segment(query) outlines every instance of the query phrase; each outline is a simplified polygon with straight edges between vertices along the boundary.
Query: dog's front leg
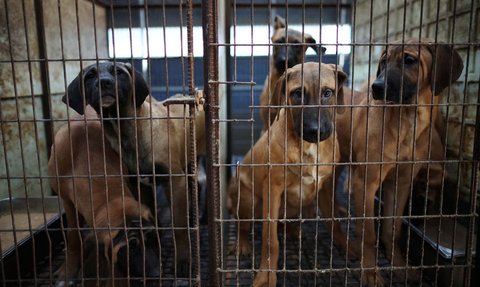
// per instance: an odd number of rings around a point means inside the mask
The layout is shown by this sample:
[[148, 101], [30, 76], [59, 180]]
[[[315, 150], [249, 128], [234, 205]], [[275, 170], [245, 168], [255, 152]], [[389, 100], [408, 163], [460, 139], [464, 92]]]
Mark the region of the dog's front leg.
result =
[[[407, 263], [403, 255], [399, 245], [402, 232], [402, 228], [403, 222], [402, 217], [407, 202], [410, 195], [411, 185], [409, 178], [411, 176], [412, 168], [410, 164], [408, 167], [404, 167], [398, 171], [400, 176], [400, 174], [409, 176], [408, 178], [402, 177], [403, 180], [396, 180], [396, 177], [393, 173], [392, 177], [384, 182], [384, 215], [385, 217], [382, 221], [382, 240], [386, 249], [386, 254], [393, 266], [405, 268], [407, 267]], [[403, 279], [407, 276], [413, 282], [417, 282], [419, 279], [419, 274], [418, 270], [413, 270], [399, 269], [395, 269], [394, 273], [398, 278]]]
[[278, 261], [279, 244], [277, 231], [279, 214], [279, 210], [281, 203], [281, 198], [284, 188], [282, 184], [271, 184], [271, 193], [267, 184], [263, 185], [263, 208], [262, 239], [262, 250], [261, 261], [259, 269], [262, 270], [273, 270], [271, 271], [260, 271], [255, 277], [253, 284], [254, 287], [269, 286], [276, 286], [276, 272]]
[[177, 275], [184, 277], [188, 276], [190, 268], [191, 262], [189, 262], [190, 256], [190, 249], [188, 231], [188, 217], [189, 207], [187, 203], [187, 198], [188, 186], [185, 177], [181, 176], [175, 176], [171, 178], [172, 184], [172, 200], [171, 204], [173, 220], [176, 251], [176, 257]]
[[376, 234], [373, 217], [374, 217], [374, 206], [375, 194], [383, 179], [388, 169], [383, 169], [379, 166], [375, 165], [361, 166], [353, 166], [352, 181], [352, 186], [354, 194], [356, 217], [365, 217], [365, 219], [358, 219], [355, 228], [356, 238], [353, 247], [357, 257], [361, 260], [362, 273], [361, 276], [363, 285], [367, 285], [371, 287], [375, 286], [380, 287], [384, 286], [384, 281], [378, 270], [376, 270], [377, 265], [376, 260]]
[[[339, 203], [335, 200], [333, 198], [334, 191], [333, 186], [333, 176], [324, 181], [319, 191], [318, 200], [318, 205], [321, 211], [323, 217], [328, 219], [326, 223], [328, 231], [331, 234], [332, 240], [342, 251], [347, 251], [347, 236], [342, 230], [339, 222], [333, 220], [336, 215], [337, 217], [336, 211], [338, 211], [338, 207]], [[353, 250], [349, 248], [349, 256], [353, 256], [355, 255]]]
[[73, 281], [78, 275], [80, 268], [80, 252], [81, 247], [80, 234], [78, 228], [80, 223], [77, 221], [77, 217], [76, 210], [72, 202], [65, 199], [63, 203], [66, 216], [68, 230], [67, 231], [67, 239], [66, 246], [67, 250], [66, 255], [66, 259], [63, 265], [56, 271], [55, 276], [57, 277], [57, 281], [55, 286], [69, 286], [74, 284]]

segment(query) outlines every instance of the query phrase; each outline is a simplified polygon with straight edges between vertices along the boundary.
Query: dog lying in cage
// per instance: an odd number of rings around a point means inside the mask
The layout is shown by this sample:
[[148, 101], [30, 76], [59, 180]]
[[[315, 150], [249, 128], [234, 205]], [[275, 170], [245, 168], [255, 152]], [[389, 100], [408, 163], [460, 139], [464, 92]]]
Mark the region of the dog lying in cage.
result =
[[[352, 97], [350, 92], [345, 90], [345, 103], [364, 105], [350, 109], [336, 118], [337, 133], [341, 148], [342, 162], [350, 162], [361, 163], [351, 165], [351, 191], [354, 196], [356, 217], [364, 216], [369, 219], [357, 220], [355, 228], [356, 238], [350, 245], [350, 251], [362, 261], [362, 283], [369, 286], [384, 286], [384, 281], [376, 266], [376, 233], [373, 220], [375, 195], [379, 189], [383, 195], [382, 241], [385, 246], [387, 256], [395, 268], [393, 273], [400, 278], [406, 278], [414, 282], [419, 280], [419, 273], [417, 269], [407, 269], [408, 265], [400, 249], [402, 218], [408, 199], [411, 195], [411, 184], [421, 170], [427, 169], [428, 160], [444, 160], [443, 151], [439, 154], [433, 151], [443, 147], [443, 141], [434, 123], [440, 112], [438, 107], [432, 106], [441, 92], [458, 79], [463, 69], [463, 63], [459, 54], [449, 45], [437, 43], [429, 39], [409, 39], [404, 42], [392, 42], [383, 52], [378, 66], [377, 77], [373, 82], [371, 95], [363, 93], [354, 93]], [[432, 172], [436, 170], [441, 163], [433, 163]], [[431, 150], [429, 144], [435, 145]], [[345, 246], [346, 242], [339, 244]]]
[[[275, 98], [271, 98], [275, 95], [273, 91], [276, 82], [284, 72], [286, 68], [290, 68], [300, 63], [303, 63], [306, 51], [308, 47], [314, 49], [317, 54], [324, 53], [326, 49], [316, 45], [316, 41], [311, 35], [291, 29], [287, 30], [285, 19], [277, 15], [274, 20], [274, 33], [271, 38], [272, 43], [276, 44], [281, 44], [273, 47], [273, 53], [270, 62], [270, 72], [265, 81], [262, 92], [260, 96], [260, 115], [263, 123], [262, 134], [266, 131], [275, 118], [278, 108], [268, 108], [267, 105], [280, 105], [279, 101]], [[296, 44], [306, 43], [310, 45], [305, 46], [297, 45]], [[291, 46], [286, 46], [289, 44], [295, 44]]]
[[[191, 141], [195, 140], [199, 154], [204, 147], [204, 114], [202, 105], [198, 105], [194, 116], [189, 113], [189, 104], [193, 105], [191, 97], [175, 96], [162, 102], [158, 101], [149, 95], [149, 90], [143, 76], [127, 63], [100, 62], [87, 67], [68, 85], [68, 93], [62, 100], [81, 115], [86, 105], [92, 106], [99, 116], [104, 118], [105, 134], [106, 138], [115, 149], [121, 148], [121, 156], [128, 168], [130, 174], [138, 174], [147, 178], [147, 184], [142, 184], [142, 196], [147, 197], [147, 202], [153, 203], [156, 185], [163, 187], [170, 202], [171, 212], [173, 219], [177, 264], [177, 273], [182, 276], [188, 274], [190, 251], [188, 239], [188, 214], [189, 208], [187, 204], [188, 182], [192, 179], [187, 177], [189, 162], [188, 152], [191, 145]], [[195, 116], [195, 139], [191, 137], [189, 119]], [[82, 86], [85, 92], [83, 97]], [[151, 209], [156, 209], [150, 205]]]
[[[337, 65], [308, 62], [304, 64], [299, 64], [287, 70], [277, 82], [274, 91], [288, 107], [280, 109], [273, 124], [260, 138], [246, 155], [229, 185], [228, 194], [228, 207], [232, 216], [243, 221], [239, 222], [237, 252], [242, 255], [248, 255], [251, 251], [251, 244], [249, 238], [252, 217], [264, 219], [262, 226], [262, 252], [260, 269], [277, 269], [279, 250], [277, 229], [278, 221], [284, 218], [298, 218], [301, 208], [314, 204], [317, 197], [322, 214], [327, 216], [332, 214], [333, 180], [334, 164], [340, 160], [339, 147], [335, 134], [334, 122], [335, 104], [343, 105], [342, 85], [347, 76]], [[253, 286], [276, 286], [276, 272], [260, 271], [255, 278]], [[330, 231], [332, 222], [328, 221]]]
[[[81, 282], [83, 286], [158, 286], [161, 265], [159, 250], [160, 244], [150, 209], [137, 201], [128, 187], [126, 180], [123, 176], [127, 169], [122, 163], [118, 155], [104, 140], [101, 124], [97, 121], [84, 121], [78, 118], [61, 127], [55, 136], [48, 165], [48, 172], [52, 189], [61, 197], [66, 216], [67, 224], [66, 261], [56, 273], [56, 286], [73, 286]], [[84, 233], [81, 228], [89, 229]], [[95, 119], [96, 114], [92, 111]]]

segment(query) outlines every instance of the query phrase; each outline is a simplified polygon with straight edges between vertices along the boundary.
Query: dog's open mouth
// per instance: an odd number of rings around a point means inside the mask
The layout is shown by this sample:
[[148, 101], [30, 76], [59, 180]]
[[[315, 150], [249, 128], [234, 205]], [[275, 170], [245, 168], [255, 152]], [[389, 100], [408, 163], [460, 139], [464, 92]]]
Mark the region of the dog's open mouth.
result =
[[103, 108], [107, 108], [115, 104], [116, 99], [115, 95], [105, 94], [107, 95], [102, 95], [101, 102], [102, 109]]

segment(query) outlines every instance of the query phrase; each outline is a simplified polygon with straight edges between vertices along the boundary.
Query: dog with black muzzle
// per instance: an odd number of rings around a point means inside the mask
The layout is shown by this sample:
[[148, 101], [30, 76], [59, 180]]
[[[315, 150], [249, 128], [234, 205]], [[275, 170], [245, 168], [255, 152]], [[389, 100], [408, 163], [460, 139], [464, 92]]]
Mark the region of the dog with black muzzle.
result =
[[[87, 67], [69, 84], [67, 94], [62, 100], [79, 113], [82, 114], [86, 105], [92, 106], [103, 121], [105, 129], [105, 135], [113, 148], [119, 153], [126, 164], [130, 174], [144, 176], [149, 179], [149, 186], [141, 185], [141, 197], [147, 197], [146, 201], [155, 210], [152, 206], [155, 190], [158, 185], [163, 187], [169, 200], [173, 219], [177, 264], [176, 273], [182, 277], [188, 274], [190, 251], [188, 239], [188, 180], [188, 167], [190, 163], [188, 153], [191, 141], [196, 140], [197, 150], [201, 153], [200, 147], [204, 147], [204, 114], [202, 106], [198, 105], [194, 114], [190, 114], [187, 102], [191, 97], [175, 96], [160, 102], [149, 96], [149, 89], [142, 75], [127, 63], [100, 62]], [[193, 116], [195, 120], [195, 139], [190, 138], [190, 120]]]
[[[105, 142], [100, 122], [87, 117], [88, 122], [78, 118], [61, 127], [55, 136], [48, 165], [48, 173], [51, 188], [61, 197], [65, 212], [67, 224], [66, 261], [55, 274], [57, 286], [74, 286], [82, 281], [82, 286], [159, 286], [161, 264], [159, 238], [153, 223], [153, 217], [149, 209], [137, 201], [131, 192], [125, 179], [127, 169], [120, 160], [118, 154]], [[88, 228], [86, 235], [81, 231]], [[96, 115], [93, 111], [93, 119]]]
[[[362, 260], [362, 283], [369, 286], [384, 286], [384, 281], [376, 266], [376, 230], [374, 224], [374, 205], [376, 192], [381, 189], [383, 194], [382, 242], [385, 246], [387, 256], [395, 267], [394, 272], [399, 278], [407, 278], [411, 281], [418, 281], [419, 277], [418, 269], [410, 269], [400, 249], [400, 242], [404, 210], [411, 193], [412, 179], [418, 180], [419, 171], [429, 168], [431, 172], [438, 170], [442, 171], [441, 163], [427, 163], [432, 160], [444, 161], [443, 152], [430, 152], [444, 147], [440, 133], [433, 123], [440, 116], [436, 98], [455, 81], [459, 78], [463, 69], [463, 63], [459, 54], [449, 45], [435, 42], [429, 39], [409, 39], [404, 42], [392, 42], [383, 52], [377, 69], [377, 78], [372, 84], [371, 96], [365, 93], [352, 93], [345, 88], [345, 104], [354, 106], [337, 117], [336, 126], [341, 150], [342, 162], [355, 162], [351, 167], [351, 189], [354, 196], [356, 216], [362, 218], [355, 223], [356, 240], [352, 242], [350, 251]], [[345, 246], [346, 241], [340, 245]]]
[[[240, 220], [236, 250], [240, 255], [248, 255], [251, 251], [251, 244], [249, 238], [252, 217], [263, 219], [262, 230], [262, 252], [260, 269], [255, 278], [253, 286], [275, 286], [279, 251], [279, 246], [277, 230], [278, 220], [283, 218], [299, 218], [300, 210], [315, 204], [318, 195], [318, 204], [324, 217], [332, 217], [333, 178], [334, 164], [340, 160], [339, 146], [335, 134], [334, 122], [335, 106], [343, 103], [342, 85], [347, 75], [336, 65], [309, 62], [304, 64], [299, 64], [287, 70], [276, 83], [275, 91], [287, 107], [281, 109], [271, 127], [260, 138], [245, 156], [234, 177], [230, 181], [228, 192], [228, 207], [231, 215]], [[338, 233], [339, 226], [331, 221], [327, 221], [328, 229]]]
[[285, 19], [277, 15], [274, 20], [274, 33], [271, 39], [273, 45], [273, 53], [270, 62], [270, 72], [265, 81], [262, 92], [260, 96], [260, 115], [263, 123], [262, 134], [266, 131], [275, 118], [278, 111], [278, 107], [268, 107], [268, 105], [276, 106], [280, 105], [280, 100], [274, 97], [275, 93], [273, 91], [276, 82], [285, 71], [287, 69], [304, 62], [305, 55], [306, 51], [310, 46], [317, 54], [324, 53], [326, 49], [317, 45], [315, 40], [311, 35], [291, 29], [287, 30]]

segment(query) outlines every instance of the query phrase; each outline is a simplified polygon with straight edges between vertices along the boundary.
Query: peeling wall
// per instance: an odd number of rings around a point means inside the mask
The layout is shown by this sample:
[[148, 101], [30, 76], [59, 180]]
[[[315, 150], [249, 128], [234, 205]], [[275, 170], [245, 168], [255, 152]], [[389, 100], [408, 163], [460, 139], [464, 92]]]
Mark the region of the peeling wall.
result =
[[[96, 58], [106, 58], [108, 54], [106, 9], [89, 1], [62, 0], [42, 0], [46, 46], [46, 58], [48, 65], [48, 83], [41, 83], [41, 65], [44, 60], [40, 58], [38, 34], [34, 0], [0, 0], [0, 113], [1, 118], [0, 155], [0, 198], [51, 195], [47, 180], [47, 143], [44, 123], [43, 119], [50, 120], [50, 115], [43, 115], [43, 89], [47, 88], [51, 97], [52, 119], [67, 119], [67, 107], [60, 101], [68, 83], [80, 72], [80, 58], [86, 66]], [[54, 122], [55, 131], [65, 122]]]

